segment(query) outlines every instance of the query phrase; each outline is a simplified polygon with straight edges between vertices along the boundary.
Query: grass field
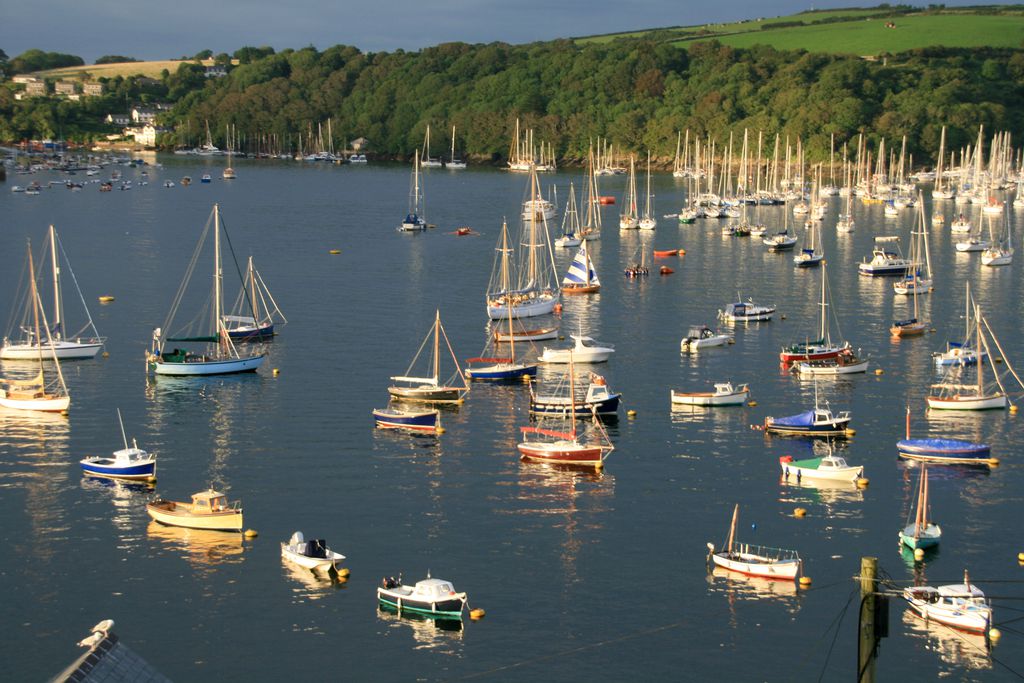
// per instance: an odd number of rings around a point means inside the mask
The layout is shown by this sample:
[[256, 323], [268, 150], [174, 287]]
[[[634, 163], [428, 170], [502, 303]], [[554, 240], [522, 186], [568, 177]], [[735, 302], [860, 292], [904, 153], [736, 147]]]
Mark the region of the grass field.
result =
[[[883, 52], [894, 53], [931, 46], [962, 47], [1024, 47], [1024, 15], [1006, 15], [998, 16], [941, 14], [937, 15], [910, 15], [893, 18], [896, 28], [887, 28], [885, 19], [861, 19], [856, 21], [735, 33], [716, 37], [723, 44], [738, 47], [749, 47], [756, 44], [768, 45], [781, 49], [803, 49], [813, 52], [846, 53], [861, 55], [875, 55]], [[682, 40], [673, 43], [683, 47], [694, 40]]]
[[[857, 8], [804, 12], [792, 15], [721, 24], [670, 27], [579, 38], [578, 43], [607, 42], [622, 38], [635, 38], [654, 32], [667, 33], [673, 44], [682, 47], [696, 41], [713, 39], [734, 47], [747, 47], [757, 44], [769, 45], [781, 49], [805, 49], [809, 51], [869, 55], [885, 52], [893, 53], [930, 46], [965, 47], [1001, 47], [1024, 48], [1024, 6], [1003, 6], [998, 8], [999, 14], [982, 13], [980, 8], [950, 8], [938, 13], [893, 14], [886, 8]], [[765, 25], [802, 21], [805, 26], [786, 26], [776, 29], [762, 29]], [[896, 23], [896, 29], [885, 28], [887, 20]], [[990, 12], [994, 9], [987, 5], [983, 10]], [[816, 23], [825, 20], [831, 23]]]
[[[90, 78], [111, 78], [141, 75], [152, 78], [160, 78], [162, 72], [165, 68], [172, 73], [177, 70], [183, 60], [166, 60], [162, 61], [132, 62], [71, 67], [37, 72], [31, 75], [41, 77], [75, 79], [86, 80]], [[203, 65], [212, 65], [214, 60], [206, 60]]]

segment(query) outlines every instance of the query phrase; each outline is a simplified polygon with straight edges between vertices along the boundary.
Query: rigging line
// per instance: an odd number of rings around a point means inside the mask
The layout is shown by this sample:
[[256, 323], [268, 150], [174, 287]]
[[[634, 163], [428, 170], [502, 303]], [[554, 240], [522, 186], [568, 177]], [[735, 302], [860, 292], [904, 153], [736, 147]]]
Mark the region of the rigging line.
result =
[[[227, 242], [236, 271], [239, 277], [239, 281], [242, 282], [242, 289], [247, 290], [245, 286], [245, 279], [241, 272], [227, 229], [225, 222], [221, 216], [220, 221], [225, 239]], [[253, 319], [256, 320], [256, 313], [254, 303], [250, 298], [248, 291], [245, 291], [245, 298], [248, 303]]]
[[86, 327], [91, 327], [95, 337], [99, 338], [100, 336], [94, 322], [74, 273], [70, 262], [63, 247], [63, 244], [58, 235], [56, 241], [63, 259], [65, 267], [66, 266], [74, 284], [80, 300], [88, 318], [88, 322]]
[[688, 622], [681, 621], [643, 630], [598, 642], [579, 646], [575, 648], [512, 663], [484, 671], [474, 672], [458, 678], [449, 680], [465, 680], [492, 675], [503, 671], [507, 671], [539, 662], [551, 660], [565, 656], [591, 650], [608, 645], [658, 633], [682, 626]]
[[[821, 671], [817, 680], [820, 683], [825, 673], [838, 636], [843, 619], [856, 594], [858, 589], [854, 588], [851, 592], [846, 603], [835, 618], [832, 620], [835, 625], [835, 632], [825, 658]], [[833, 626], [830, 624], [829, 629]]]
[[174, 298], [170, 309], [162, 327], [162, 333], [165, 338], [169, 333], [169, 329], [186, 290], [208, 234], [213, 217], [211, 212], [195, 248], [184, 277]]

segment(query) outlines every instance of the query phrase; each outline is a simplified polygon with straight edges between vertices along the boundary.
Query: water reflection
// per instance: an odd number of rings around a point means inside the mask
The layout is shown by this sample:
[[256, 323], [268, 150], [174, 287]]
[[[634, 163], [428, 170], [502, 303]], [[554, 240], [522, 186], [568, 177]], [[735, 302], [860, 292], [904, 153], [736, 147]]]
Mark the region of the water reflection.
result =
[[315, 572], [290, 562], [282, 557], [282, 575], [291, 587], [294, 603], [321, 599], [347, 587], [347, 577], [340, 577], [333, 571], [326, 574]]
[[[990, 650], [983, 635], [960, 631], [931, 620], [925, 620], [919, 617], [911, 609], [906, 609], [901, 620], [906, 627], [905, 632], [910, 639], [922, 642], [925, 649], [936, 653], [943, 663], [966, 669], [992, 669], [992, 660]], [[954, 674], [952, 670], [943, 673], [939, 673], [939, 677]]]
[[158, 542], [158, 546], [184, 559], [196, 570], [213, 571], [221, 564], [240, 564], [244, 559], [245, 548], [242, 534], [235, 532], [213, 531], [163, 525], [152, 520], [147, 527], [147, 534], [150, 539]]
[[423, 615], [406, 611], [400, 612], [388, 606], [378, 605], [378, 620], [385, 628], [384, 635], [403, 633], [411, 633], [415, 650], [430, 650], [444, 654], [461, 657], [463, 653], [464, 624], [462, 620], [450, 619], [436, 619]]
[[789, 614], [796, 614], [802, 605], [796, 583], [792, 580], [776, 580], [768, 578], [748, 576], [714, 566], [708, 573], [706, 578], [709, 593], [725, 595], [729, 607], [730, 613], [735, 623], [736, 616], [735, 609], [741, 601], [769, 600], [781, 603]]
[[114, 479], [103, 477], [83, 476], [80, 483], [82, 490], [110, 499], [114, 509], [110, 516], [110, 520], [119, 533], [122, 542], [132, 541], [138, 537], [138, 520], [144, 516], [144, 508], [155, 488], [152, 483]]

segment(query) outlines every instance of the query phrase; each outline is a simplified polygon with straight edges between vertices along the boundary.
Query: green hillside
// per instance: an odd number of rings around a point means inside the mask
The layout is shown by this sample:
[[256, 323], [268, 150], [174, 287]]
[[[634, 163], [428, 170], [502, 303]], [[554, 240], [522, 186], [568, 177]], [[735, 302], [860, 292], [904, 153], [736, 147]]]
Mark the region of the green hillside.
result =
[[646, 37], [685, 48], [694, 42], [712, 39], [733, 47], [750, 47], [754, 45], [767, 45], [780, 49], [796, 49], [837, 54], [873, 55], [931, 47], [974, 48], [1024, 48], [1024, 5], [1007, 5], [945, 9], [917, 10], [907, 7], [856, 8], [805, 12], [788, 16], [760, 19], [731, 23], [657, 29], [579, 38], [577, 43], [604, 43], [622, 39]]

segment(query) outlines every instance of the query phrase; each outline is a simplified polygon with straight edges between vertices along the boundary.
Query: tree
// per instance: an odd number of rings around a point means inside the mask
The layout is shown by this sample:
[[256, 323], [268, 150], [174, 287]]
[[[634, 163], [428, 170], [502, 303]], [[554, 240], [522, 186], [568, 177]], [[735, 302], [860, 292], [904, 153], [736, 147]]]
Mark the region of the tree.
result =
[[135, 58], [119, 55], [105, 55], [96, 59], [94, 63], [98, 65], [105, 64], [121, 63], [136, 62], [141, 61]]

